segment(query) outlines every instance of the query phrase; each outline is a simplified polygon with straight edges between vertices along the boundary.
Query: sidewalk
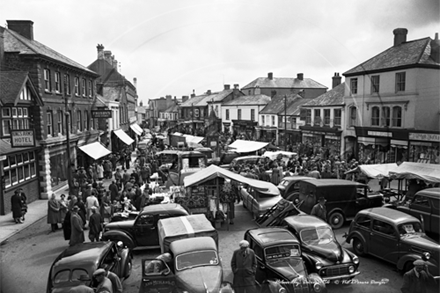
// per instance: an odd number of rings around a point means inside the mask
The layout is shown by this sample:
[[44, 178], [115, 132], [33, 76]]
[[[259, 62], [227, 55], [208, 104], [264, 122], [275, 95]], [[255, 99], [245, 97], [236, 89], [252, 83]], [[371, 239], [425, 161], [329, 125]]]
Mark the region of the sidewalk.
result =
[[[25, 217], [25, 221], [21, 224], [16, 224], [12, 217], [12, 212], [5, 215], [0, 215], [0, 245], [4, 244], [9, 238], [31, 226], [35, 223], [47, 217], [47, 211], [48, 207], [47, 204], [48, 200], [44, 199], [45, 200], [37, 200], [33, 202], [28, 204], [28, 211]], [[53, 192], [56, 194], [56, 198], [60, 198], [60, 195], [64, 193], [67, 195], [68, 191], [67, 185], [66, 185]], [[111, 184], [112, 179], [103, 179], [103, 185], [107, 190], [109, 185]], [[132, 152], [132, 164], [136, 158], [136, 152]], [[131, 173], [133, 169], [131, 168], [127, 171]], [[51, 229], [48, 223], [48, 231]]]

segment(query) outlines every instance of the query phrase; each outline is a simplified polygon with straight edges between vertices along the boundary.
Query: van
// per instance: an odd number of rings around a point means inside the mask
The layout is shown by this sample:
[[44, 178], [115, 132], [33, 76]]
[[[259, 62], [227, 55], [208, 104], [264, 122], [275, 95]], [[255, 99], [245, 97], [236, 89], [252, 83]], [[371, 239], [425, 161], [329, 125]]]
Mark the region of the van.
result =
[[383, 197], [378, 193], [370, 194], [368, 185], [348, 180], [334, 179], [320, 179], [316, 180], [305, 180], [299, 182], [299, 191], [297, 200], [293, 199], [294, 204], [296, 202], [299, 209], [304, 212], [310, 214], [313, 207], [321, 196], [326, 199], [327, 219], [328, 223], [335, 229], [341, 228], [345, 221], [352, 220], [359, 211], [366, 208], [379, 207], [383, 205]]

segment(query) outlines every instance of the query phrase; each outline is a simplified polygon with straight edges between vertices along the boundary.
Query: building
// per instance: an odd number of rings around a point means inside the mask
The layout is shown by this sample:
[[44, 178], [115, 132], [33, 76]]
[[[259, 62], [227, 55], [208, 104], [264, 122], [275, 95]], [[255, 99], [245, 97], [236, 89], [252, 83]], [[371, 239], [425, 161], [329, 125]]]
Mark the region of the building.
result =
[[149, 113], [146, 115], [150, 117], [148, 122], [149, 126], [149, 129], [158, 132], [160, 131], [160, 122], [159, 124], [160, 113], [162, 113], [167, 109], [175, 104], [175, 101], [173, 100], [171, 95], [167, 95], [169, 96], [152, 99], [149, 99], [148, 105]]
[[160, 125], [159, 125], [161, 130], [169, 130], [174, 129], [177, 125], [179, 118], [179, 106], [181, 102], [181, 100], [177, 100], [175, 96], [174, 98], [174, 103], [170, 107], [159, 113], [159, 116], [158, 121]]
[[148, 104], [147, 106], [143, 106], [143, 102], [141, 100], [139, 103], [139, 106], [136, 107], [136, 111], [137, 121], [141, 127], [142, 128], [147, 128], [147, 120]]
[[[344, 73], [348, 87], [345, 97], [347, 120], [347, 141], [355, 142], [353, 149], [356, 158], [363, 161], [379, 163], [404, 161], [419, 162], [439, 163], [439, 150], [440, 134], [439, 130], [440, 89], [439, 85], [440, 75], [439, 46], [438, 33], [433, 40], [429, 37], [410, 41], [406, 41], [408, 30], [403, 28], [393, 30], [394, 38], [393, 46], [349, 70]], [[345, 152], [350, 151], [352, 144], [345, 144]]]

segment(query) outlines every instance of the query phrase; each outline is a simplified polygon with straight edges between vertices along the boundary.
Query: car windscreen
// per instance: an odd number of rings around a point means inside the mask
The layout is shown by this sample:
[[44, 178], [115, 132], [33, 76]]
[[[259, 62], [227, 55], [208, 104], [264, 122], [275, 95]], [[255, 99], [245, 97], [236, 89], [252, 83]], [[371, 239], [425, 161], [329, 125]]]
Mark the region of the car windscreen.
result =
[[334, 234], [331, 228], [327, 226], [320, 226], [322, 227], [318, 227], [309, 229], [305, 229], [300, 232], [300, 237], [302, 242], [307, 245], [327, 244], [334, 241]]
[[418, 222], [407, 222], [409, 223], [405, 223], [398, 226], [399, 233], [401, 236], [408, 235], [415, 235], [418, 233], [423, 233], [423, 230], [421, 224]]
[[256, 191], [258, 194], [258, 198], [262, 199], [266, 198], [270, 198], [278, 196], [278, 194], [270, 194], [262, 193], [258, 191]]
[[218, 256], [216, 251], [212, 250], [205, 250], [203, 251], [197, 251], [186, 253], [181, 254], [176, 257], [176, 267], [177, 271], [179, 271], [195, 267], [202, 266], [214, 266], [219, 264]]
[[54, 284], [58, 284], [62, 283], [79, 281], [90, 278], [89, 277], [89, 275], [86, 270], [82, 269], [76, 269], [72, 270], [64, 270], [57, 272], [57, 273], [54, 278], [53, 281]]

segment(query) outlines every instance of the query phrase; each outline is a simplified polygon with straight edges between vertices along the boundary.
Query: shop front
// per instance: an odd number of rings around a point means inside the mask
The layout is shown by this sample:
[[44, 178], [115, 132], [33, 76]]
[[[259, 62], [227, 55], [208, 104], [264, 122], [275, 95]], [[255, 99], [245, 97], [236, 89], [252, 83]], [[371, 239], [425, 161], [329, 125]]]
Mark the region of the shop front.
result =
[[341, 131], [334, 129], [323, 130], [319, 131], [306, 129], [303, 127], [301, 127], [302, 131], [302, 144], [305, 148], [307, 154], [320, 155], [323, 159], [327, 159], [330, 157], [335, 157], [340, 155], [342, 150]]
[[225, 122], [221, 123], [223, 124], [223, 132], [226, 133], [230, 133], [231, 131], [231, 123], [229, 122]]
[[252, 140], [256, 139], [256, 131], [255, 127], [257, 126], [257, 122], [256, 121], [236, 120], [232, 120], [232, 124], [233, 132], [237, 137], [239, 137], [243, 138], [247, 140]]
[[269, 142], [276, 141], [277, 139], [277, 130], [279, 130], [275, 127], [262, 127], [258, 128], [259, 132], [259, 136], [258, 140], [260, 141]]
[[125, 149], [131, 145], [134, 141], [128, 134], [121, 129], [119, 129], [113, 131], [111, 136], [112, 148], [112, 152], [115, 153], [123, 151]]
[[440, 134], [431, 132], [432, 133], [424, 132], [409, 132], [408, 136], [409, 138], [409, 144], [408, 161], [413, 162], [425, 163], [436, 164], [440, 164], [440, 148], [439, 150], [440, 142]]

